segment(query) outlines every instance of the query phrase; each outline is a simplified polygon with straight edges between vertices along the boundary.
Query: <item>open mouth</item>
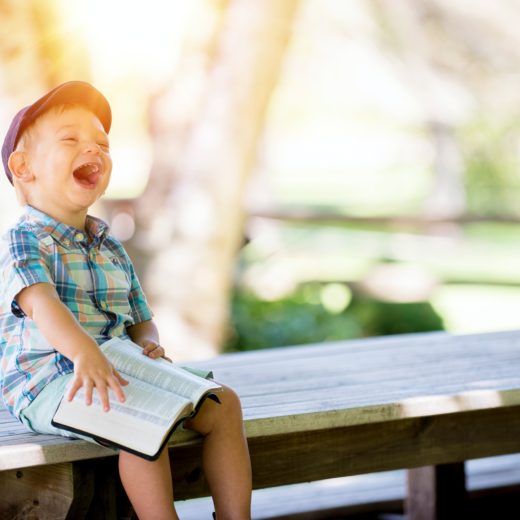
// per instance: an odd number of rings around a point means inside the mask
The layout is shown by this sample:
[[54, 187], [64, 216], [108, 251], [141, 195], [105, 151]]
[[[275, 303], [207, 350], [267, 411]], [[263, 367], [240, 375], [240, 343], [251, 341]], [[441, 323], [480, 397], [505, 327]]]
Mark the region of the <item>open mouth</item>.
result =
[[74, 170], [73, 173], [74, 179], [82, 186], [86, 188], [94, 188], [97, 184], [100, 178], [102, 173], [101, 169], [101, 165], [97, 163], [85, 163]]

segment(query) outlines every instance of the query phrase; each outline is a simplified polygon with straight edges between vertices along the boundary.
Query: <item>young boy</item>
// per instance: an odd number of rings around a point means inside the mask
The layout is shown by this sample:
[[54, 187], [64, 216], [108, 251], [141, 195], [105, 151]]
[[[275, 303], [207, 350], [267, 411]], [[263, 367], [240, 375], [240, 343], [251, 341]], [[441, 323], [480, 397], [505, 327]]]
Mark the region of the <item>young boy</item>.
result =
[[[107, 189], [112, 168], [108, 136], [111, 124], [111, 109], [105, 97], [87, 82], [63, 83], [17, 114], [11, 124], [2, 147], [2, 156], [5, 172], [24, 208], [23, 216], [4, 236], [1, 250], [0, 367], [0, 381], [5, 405], [29, 430], [73, 436], [50, 425], [52, 416], [67, 386], [67, 399], [72, 400], [80, 387], [86, 389], [86, 403], [91, 404], [94, 390], [98, 393], [105, 411], [110, 412], [109, 389], [118, 400], [125, 401], [124, 387], [128, 384], [111, 365], [97, 346], [114, 336], [129, 338], [143, 348], [143, 354], [154, 359], [164, 356], [155, 324], [130, 260], [119, 242], [110, 236], [105, 222], [87, 215], [89, 208]], [[217, 520], [250, 518], [251, 471], [239, 400], [234, 392], [227, 388], [219, 396], [221, 405], [207, 399], [196, 416], [184, 425], [204, 435], [203, 466], [213, 496]], [[176, 519], [168, 454], [165, 448], [158, 460], [151, 462], [124, 451], [119, 453], [119, 470], [123, 485], [139, 519]]]

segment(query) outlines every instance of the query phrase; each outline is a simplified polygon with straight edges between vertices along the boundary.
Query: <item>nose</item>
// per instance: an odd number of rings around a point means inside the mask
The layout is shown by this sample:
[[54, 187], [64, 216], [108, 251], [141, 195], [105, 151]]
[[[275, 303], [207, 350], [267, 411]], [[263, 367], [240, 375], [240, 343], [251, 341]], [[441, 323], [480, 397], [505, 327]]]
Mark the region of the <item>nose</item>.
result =
[[95, 142], [88, 142], [85, 144], [84, 151], [85, 153], [99, 155], [101, 151], [100, 146]]

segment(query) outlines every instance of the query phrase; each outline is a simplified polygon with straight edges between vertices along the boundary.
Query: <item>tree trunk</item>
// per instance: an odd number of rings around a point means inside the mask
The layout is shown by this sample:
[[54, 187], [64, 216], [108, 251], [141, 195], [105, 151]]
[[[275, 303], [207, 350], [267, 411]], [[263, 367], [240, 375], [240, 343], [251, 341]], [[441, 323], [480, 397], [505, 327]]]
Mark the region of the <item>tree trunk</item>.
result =
[[[297, 0], [237, 0], [230, 2], [225, 12], [219, 37], [213, 50], [215, 58], [208, 69], [203, 96], [199, 95], [198, 114], [191, 127], [175, 122], [175, 96], [167, 92], [155, 100], [152, 124], [156, 138], [156, 165], [150, 181], [150, 187], [138, 209], [138, 221], [146, 227], [149, 261], [144, 275], [149, 296], [161, 331], [162, 341], [171, 354], [194, 357], [194, 350], [202, 357], [217, 351], [227, 331], [229, 299], [236, 255], [242, 241], [244, 220], [243, 202], [247, 179], [256, 158], [257, 141], [261, 133], [270, 96], [276, 84], [298, 4]], [[182, 135], [181, 140], [166, 142], [162, 134], [173, 139]]]
[[406, 67], [406, 74], [423, 109], [425, 126], [430, 134], [434, 154], [433, 169], [434, 177], [431, 190], [423, 208], [425, 215], [435, 218], [455, 218], [465, 213], [466, 199], [463, 175], [463, 164], [454, 130], [464, 116], [462, 109], [454, 109], [452, 100], [445, 95], [452, 87], [450, 78], [435, 67], [434, 61], [435, 51], [421, 24], [420, 10], [426, 8], [428, 4], [418, 4], [413, 0], [396, 0], [390, 3], [383, 0], [374, 0], [373, 5], [384, 22], [380, 24], [388, 34], [398, 56]]

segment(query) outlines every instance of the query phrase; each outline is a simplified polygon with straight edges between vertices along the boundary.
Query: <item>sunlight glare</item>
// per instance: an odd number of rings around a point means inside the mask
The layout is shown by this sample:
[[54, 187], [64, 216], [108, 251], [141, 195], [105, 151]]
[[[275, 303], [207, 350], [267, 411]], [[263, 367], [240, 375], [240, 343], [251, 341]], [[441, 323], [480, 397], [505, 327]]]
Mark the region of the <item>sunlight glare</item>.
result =
[[118, 76], [122, 73], [139, 76], [140, 80], [155, 86], [173, 72], [178, 58], [187, 18], [193, 6], [192, 2], [152, 0], [146, 2], [109, 0], [80, 0], [76, 2], [61, 1], [65, 18], [77, 28], [77, 34], [82, 38], [89, 49], [92, 60], [93, 73], [95, 77], [111, 77]]
[[174, 76], [186, 32], [191, 27], [188, 18], [194, 18], [200, 2], [150, 0], [146, 2], [111, 0], [80, 0], [73, 2], [61, 0], [62, 14], [69, 29], [88, 50], [90, 71], [88, 79], [106, 95], [110, 102], [113, 114], [113, 124], [111, 132], [111, 146], [114, 163], [111, 183], [107, 193], [108, 198], [131, 198], [139, 196], [146, 184], [152, 165], [152, 145], [149, 133], [149, 108], [150, 96], [162, 89]]

